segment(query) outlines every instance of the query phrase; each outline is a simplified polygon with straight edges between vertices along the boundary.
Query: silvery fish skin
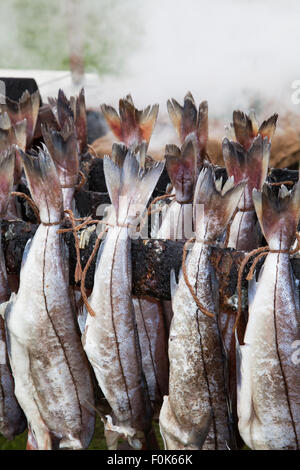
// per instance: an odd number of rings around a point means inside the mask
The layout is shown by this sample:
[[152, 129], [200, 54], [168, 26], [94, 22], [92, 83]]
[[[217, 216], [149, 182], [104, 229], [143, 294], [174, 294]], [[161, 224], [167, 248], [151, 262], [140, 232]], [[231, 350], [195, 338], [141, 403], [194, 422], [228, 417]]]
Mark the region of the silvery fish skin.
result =
[[[295, 285], [295, 281], [290, 262], [288, 253], [269, 253], [266, 258], [257, 283], [253, 278], [249, 290], [249, 317], [243, 345], [238, 347], [238, 401], [239, 431], [246, 444], [253, 449], [299, 449], [300, 429], [300, 364], [294, 357], [300, 337], [300, 316], [298, 290]], [[285, 187], [280, 188], [278, 200], [274, 195], [271, 188], [265, 185], [262, 191], [253, 191], [253, 198], [261, 227], [271, 250], [289, 250], [293, 242], [300, 214], [300, 183], [298, 183], [290, 193]]]
[[9, 355], [15, 383], [15, 393], [26, 416], [30, 430], [28, 448], [35, 448], [40, 450], [63, 449], [81, 449], [87, 447], [92, 437], [94, 428], [94, 400], [90, 369], [82, 348], [73, 309], [69, 296], [68, 263], [67, 254], [58, 230], [59, 222], [62, 218], [62, 195], [54, 164], [46, 148], [44, 146], [38, 155], [22, 155], [26, 174], [32, 196], [40, 210], [41, 223], [32, 240], [25, 248], [20, 276], [20, 285], [18, 293], [8, 305], [5, 314], [5, 321], [9, 343]]
[[140, 298], [134, 297], [133, 301], [142, 358], [142, 366], [146, 378], [150, 399], [154, 407], [154, 411], [159, 413], [164, 395], [168, 394], [168, 373], [169, 371], [167, 345], [167, 333], [165, 328], [162, 307], [160, 302], [154, 299]]
[[200, 173], [195, 193], [195, 204], [204, 204], [204, 216], [196, 216], [196, 228], [197, 238], [187, 259], [187, 273], [189, 281], [195, 289], [197, 297], [204, 307], [214, 314], [215, 318], [210, 318], [200, 312], [181, 273], [177, 287], [173, 276], [172, 285], [172, 304], [174, 315], [171, 325], [169, 340], [170, 379], [169, 386], [169, 396], [165, 397], [160, 416], [160, 427], [166, 449], [185, 449], [189, 450], [204, 449], [225, 449], [231, 445], [229, 424], [230, 418], [225, 374], [226, 364], [218, 323], [218, 283], [210, 259], [211, 246], [203, 243], [203, 239], [212, 243], [222, 234], [242, 194], [243, 184], [233, 188], [230, 181], [221, 193], [217, 188], [220, 182], [215, 182], [212, 168], [207, 168]]
[[[142, 158], [140, 152], [137, 156], [128, 151], [126, 155], [112, 153], [112, 159], [105, 157], [104, 162], [105, 178], [112, 203], [115, 209], [115, 226], [109, 228], [106, 239], [102, 245], [95, 273], [93, 291], [89, 300], [90, 305], [96, 316], [88, 315], [82, 341], [89, 360], [95, 372], [99, 385], [112, 409], [112, 415], [105, 418], [105, 429], [108, 448], [116, 448], [119, 435], [123, 435], [133, 448], [141, 448], [144, 444], [151, 427], [152, 409], [142, 366], [142, 361], [133, 303], [131, 293], [132, 289], [131, 270], [131, 241], [129, 237], [130, 225], [135, 217], [136, 209], [135, 204], [139, 204], [139, 210], [144, 210], [163, 168], [163, 164], [155, 164], [148, 171], [140, 167]], [[129, 215], [133, 210], [135, 215]]]
[[[12, 439], [17, 435], [23, 432], [26, 427], [26, 420], [14, 394], [14, 382], [11, 371], [7, 352], [6, 335], [4, 321], [0, 316], [0, 430], [1, 434], [8, 439]], [[5, 151], [0, 153], [0, 219], [5, 218], [7, 214], [9, 195], [12, 188], [14, 174], [15, 152], [15, 148], [9, 148]], [[8, 283], [6, 267], [1, 238], [1, 226], [0, 229], [0, 303], [7, 302], [10, 296], [10, 292]]]

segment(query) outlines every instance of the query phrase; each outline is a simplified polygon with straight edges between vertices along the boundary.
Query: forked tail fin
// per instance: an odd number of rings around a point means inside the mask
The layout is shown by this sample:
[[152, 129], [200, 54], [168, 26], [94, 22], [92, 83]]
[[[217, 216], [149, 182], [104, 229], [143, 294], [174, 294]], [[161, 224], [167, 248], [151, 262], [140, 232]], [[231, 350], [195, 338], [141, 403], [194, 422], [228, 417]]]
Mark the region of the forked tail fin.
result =
[[26, 153], [20, 151], [24, 166], [26, 176], [32, 197], [40, 212], [40, 218], [42, 223], [56, 223], [62, 220], [63, 214], [63, 203], [61, 187], [54, 163], [45, 145], [36, 152]]
[[50, 153], [55, 164], [58, 175], [61, 185], [66, 186], [73, 187], [78, 183], [79, 165], [79, 159], [76, 135], [74, 125], [72, 120], [66, 120], [63, 129], [60, 131], [52, 130], [45, 126], [42, 127], [42, 131], [45, 143]]
[[15, 147], [13, 146], [5, 150], [0, 153], [0, 219], [5, 217], [8, 206], [10, 192], [12, 191], [13, 182], [14, 180], [15, 153]]
[[272, 186], [265, 183], [261, 191], [253, 189], [253, 199], [257, 215], [261, 228], [270, 248], [276, 250], [288, 250], [294, 242], [298, 223], [300, 215], [300, 181], [289, 191], [285, 186], [281, 186], [277, 197]]
[[78, 96], [78, 97], [71, 96], [69, 101], [67, 98], [63, 91], [64, 90], [59, 89], [58, 95], [58, 99], [52, 98], [48, 98], [49, 103], [53, 113], [60, 128], [62, 131], [66, 125], [71, 121], [74, 123], [79, 146], [79, 152], [82, 153], [86, 147], [87, 139], [87, 123], [84, 88], [82, 88]]
[[197, 171], [197, 144], [195, 136], [188, 136], [186, 139], [180, 150], [176, 145], [166, 145], [165, 152], [166, 166], [169, 177], [176, 191], [176, 200], [181, 203], [186, 203], [192, 200]]
[[101, 110], [106, 120], [108, 125], [116, 137], [129, 148], [133, 149], [144, 141], [148, 144], [154, 129], [158, 114], [159, 105], [148, 106], [143, 110], [138, 110], [134, 105], [131, 95], [127, 95], [124, 99], [119, 99], [119, 115], [113, 107], [105, 104], [101, 105]]
[[108, 156], [104, 156], [104, 173], [109, 194], [116, 213], [116, 220], [118, 224], [127, 224], [136, 218], [138, 212], [144, 211], [150, 197], [155, 187], [164, 166], [164, 162], [157, 163], [148, 157], [146, 157], [147, 142], [144, 142], [137, 154], [128, 149], [125, 156], [125, 147], [122, 145], [115, 146], [112, 159]]
[[244, 190], [245, 182], [240, 182], [235, 186], [233, 178], [229, 178], [222, 188], [222, 178], [216, 180], [213, 168], [214, 167], [210, 166], [203, 169], [199, 175], [194, 196], [194, 216], [197, 238], [213, 241], [222, 235], [239, 202]]
[[1, 104], [0, 106], [1, 112], [7, 112], [13, 126], [22, 121], [26, 118], [27, 126], [27, 146], [29, 146], [33, 140], [35, 128], [37, 120], [40, 103], [40, 99], [39, 92], [37, 91], [31, 94], [26, 90], [22, 95], [18, 102], [13, 101], [6, 97], [6, 104]]
[[226, 138], [223, 141], [223, 155], [228, 176], [233, 177], [235, 182], [238, 183], [241, 181], [247, 181], [245, 189], [245, 207], [253, 207], [252, 196], [252, 192], [254, 188], [261, 189], [267, 175], [269, 163], [271, 144], [269, 141], [268, 137], [263, 138], [260, 134], [254, 140], [249, 150], [247, 151], [238, 143], [230, 141]]
[[177, 133], [182, 144], [183, 144], [187, 136], [191, 134], [195, 135], [197, 139], [198, 149], [198, 168], [201, 168], [205, 157], [208, 140], [208, 105], [206, 100], [200, 103], [198, 112], [197, 110], [194, 99], [191, 93], [189, 91], [184, 98], [184, 105], [182, 106], [174, 99], [168, 100], [167, 105], [168, 112], [172, 123], [177, 132]]
[[278, 114], [273, 115], [262, 123], [260, 127], [257, 122], [255, 115], [253, 111], [248, 115], [238, 110], [233, 112], [233, 122], [231, 126], [234, 131], [237, 142], [247, 151], [251, 146], [256, 136], [260, 134], [264, 140], [266, 136], [270, 142], [275, 132]]

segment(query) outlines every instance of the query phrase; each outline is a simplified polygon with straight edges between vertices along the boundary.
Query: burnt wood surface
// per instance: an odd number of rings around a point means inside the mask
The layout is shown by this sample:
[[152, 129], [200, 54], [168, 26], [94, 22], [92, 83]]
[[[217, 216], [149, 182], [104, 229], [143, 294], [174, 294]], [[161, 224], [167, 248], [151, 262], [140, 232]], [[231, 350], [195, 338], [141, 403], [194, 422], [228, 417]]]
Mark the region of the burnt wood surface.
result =
[[[168, 240], [139, 240], [132, 240], [131, 248], [133, 277], [133, 294], [140, 296], [149, 296], [164, 300], [170, 300], [170, 273], [173, 269], [177, 276], [181, 267], [182, 259], [183, 242], [176, 242]], [[32, 238], [38, 226], [29, 222], [17, 221], [10, 222], [2, 221], [2, 240], [8, 273], [18, 275], [20, 271], [23, 251], [27, 241]], [[229, 298], [235, 293], [238, 269], [246, 253], [229, 248], [211, 247], [211, 260], [219, 279], [220, 289], [225, 297]], [[76, 254], [73, 234], [70, 232], [62, 235], [69, 249], [70, 285], [75, 285], [74, 276], [76, 261]], [[82, 267], [83, 269], [92, 251], [96, 240], [97, 234], [93, 232], [85, 249], [80, 250]], [[86, 279], [86, 286], [87, 290], [92, 290], [96, 255], [89, 269]], [[294, 257], [291, 260], [295, 276], [300, 280], [300, 258]], [[251, 259], [244, 272], [245, 276], [249, 270], [251, 263]], [[257, 267], [262, 266], [262, 260]], [[244, 280], [244, 286], [248, 285]]]

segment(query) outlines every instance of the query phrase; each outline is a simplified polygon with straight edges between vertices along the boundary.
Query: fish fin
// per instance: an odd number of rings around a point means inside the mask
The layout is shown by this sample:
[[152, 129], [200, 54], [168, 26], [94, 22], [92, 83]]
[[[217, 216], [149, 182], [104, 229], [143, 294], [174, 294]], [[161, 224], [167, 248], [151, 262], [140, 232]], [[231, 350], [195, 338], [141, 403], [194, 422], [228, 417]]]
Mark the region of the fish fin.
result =
[[235, 133], [236, 139], [241, 146], [248, 150], [250, 147], [255, 136], [253, 128], [252, 121], [248, 115], [238, 110], [233, 112], [233, 125]]
[[248, 282], [248, 303], [249, 307], [250, 307], [254, 299], [256, 293], [257, 287], [258, 282], [256, 280], [254, 275], [252, 279], [249, 281]]
[[20, 150], [20, 154], [24, 165], [24, 168], [30, 191], [33, 199], [39, 209], [41, 221], [47, 223], [55, 223], [61, 220], [63, 216], [63, 203], [61, 187], [55, 166], [46, 146], [42, 143], [42, 147], [30, 153], [25, 153]]
[[73, 111], [70, 105], [70, 103], [62, 89], [59, 89], [57, 101], [56, 100], [57, 117], [60, 128], [64, 127], [66, 121], [70, 120], [70, 119], [74, 121], [75, 116]]
[[181, 124], [180, 129], [181, 139], [182, 143], [188, 135], [195, 132], [196, 134], [197, 126], [197, 109], [193, 97], [189, 91], [184, 98], [184, 102], [181, 119]]
[[17, 123], [13, 126], [15, 137], [15, 142], [13, 142], [19, 146], [24, 152], [26, 147], [27, 126], [27, 120], [26, 118], [21, 121]]
[[11, 301], [12, 300], [7, 300], [9, 301], [1, 302], [0, 305], [0, 317], [5, 318], [5, 312], [7, 307]]
[[14, 179], [14, 170], [15, 166], [16, 150], [14, 146], [10, 146], [7, 150], [0, 152], [0, 217], [3, 218], [6, 214], [8, 206], [9, 198], [10, 193], [12, 190]]
[[87, 117], [86, 112], [85, 95], [83, 87], [76, 99], [76, 106], [75, 121], [76, 133], [79, 144], [79, 149], [80, 153], [85, 149], [87, 142]]
[[[238, 204], [244, 190], [245, 182], [241, 182], [236, 185], [232, 182], [223, 187], [221, 191], [217, 189], [218, 185], [216, 181], [213, 167], [209, 165], [200, 172], [197, 182], [194, 195], [194, 214], [197, 237], [203, 238], [203, 231], [206, 226], [207, 236], [216, 239], [222, 235]], [[201, 210], [198, 210], [199, 206]]]
[[253, 200], [257, 216], [263, 233], [271, 249], [289, 249], [295, 240], [295, 235], [300, 215], [300, 182], [299, 180], [289, 192], [285, 186], [281, 186], [277, 197], [272, 188], [269, 184], [265, 183], [261, 191], [254, 189], [252, 193]]
[[111, 158], [120, 168], [123, 166], [128, 150], [125, 144], [121, 143], [113, 143], [112, 147]]
[[115, 109], [111, 106], [104, 104], [103, 103], [100, 107], [103, 115], [109, 127], [115, 136], [121, 141], [123, 141], [123, 137], [122, 133], [121, 122], [118, 114]]
[[55, 164], [59, 179], [61, 184], [65, 184], [70, 186], [74, 186], [78, 183], [79, 163], [79, 157], [78, 152], [77, 139], [74, 124], [71, 119], [66, 119], [63, 127], [61, 131], [52, 130], [47, 126], [42, 126], [42, 132], [45, 143]]
[[123, 164], [119, 160], [115, 161], [106, 154], [103, 159], [103, 167], [106, 184], [110, 199], [115, 210], [116, 215], [118, 214], [119, 204], [119, 195], [121, 180], [121, 169]]
[[183, 109], [179, 103], [174, 99], [167, 101], [167, 107], [169, 116], [172, 123], [180, 139], [181, 135], [181, 121], [182, 117]]
[[95, 266], [95, 271], [96, 271], [100, 262], [102, 254], [103, 254], [103, 252], [105, 245], [105, 240], [106, 242], [105, 238], [101, 243], [97, 253], [97, 256]]
[[182, 146], [181, 150], [175, 145], [167, 145], [165, 151], [166, 168], [171, 181], [176, 191], [176, 201], [186, 203], [192, 199], [196, 176], [197, 158], [197, 150], [196, 137], [192, 135], [189, 135]]
[[[197, 130], [199, 149], [200, 158], [203, 157], [206, 152], [208, 141], [208, 105], [207, 101], [202, 101], [199, 106], [198, 116], [197, 121]], [[198, 163], [198, 168], [199, 166], [199, 161]]]
[[31, 94], [29, 98], [27, 97], [26, 101], [22, 102], [22, 98], [21, 97], [20, 105], [22, 120], [25, 118], [27, 123], [27, 146], [29, 146], [33, 139], [39, 111], [40, 103], [40, 96], [38, 90]]
[[12, 124], [8, 114], [5, 110], [1, 115], [0, 113], [0, 128], [4, 130], [7, 130], [11, 128], [12, 126]]
[[27, 258], [29, 253], [32, 241], [32, 239], [28, 239], [25, 246], [22, 257], [21, 268], [20, 272], [22, 272], [23, 269], [26, 263]]
[[148, 143], [149, 143], [151, 137], [156, 123], [159, 110], [159, 106], [160, 105], [156, 104], [151, 107], [149, 105], [142, 113], [139, 120], [139, 125], [141, 134], [141, 138]]
[[263, 122], [259, 128], [258, 133], [262, 135], [263, 139], [266, 136], [270, 142], [273, 137], [276, 129], [276, 125], [278, 117], [278, 113], [276, 113]]
[[252, 205], [252, 188], [261, 189], [267, 175], [270, 156], [271, 146], [267, 138], [263, 138], [260, 134], [254, 140], [249, 150], [247, 151], [238, 143], [232, 142], [225, 138], [222, 145], [223, 151], [223, 155], [228, 176], [233, 176], [236, 183], [247, 179], [245, 194], [248, 204]]
[[173, 268], [170, 273], [170, 281], [171, 299], [173, 300], [177, 291], [179, 285], [176, 280], [175, 270]]

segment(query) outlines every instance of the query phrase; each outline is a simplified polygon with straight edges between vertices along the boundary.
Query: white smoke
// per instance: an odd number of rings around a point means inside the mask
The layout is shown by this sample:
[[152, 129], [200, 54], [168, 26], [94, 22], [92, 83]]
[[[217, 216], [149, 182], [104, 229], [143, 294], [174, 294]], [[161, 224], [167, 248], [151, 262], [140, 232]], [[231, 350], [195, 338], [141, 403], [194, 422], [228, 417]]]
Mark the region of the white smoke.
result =
[[110, 81], [109, 90], [102, 93], [116, 105], [117, 98], [131, 91], [138, 104], [143, 105], [153, 102], [158, 102], [165, 108], [166, 99], [173, 97], [181, 102], [186, 91], [191, 90], [198, 103], [202, 99], [208, 99], [210, 116], [230, 116], [233, 109], [240, 108], [247, 111], [250, 105], [259, 111], [269, 105], [271, 111], [279, 111], [278, 106], [282, 108], [291, 107], [297, 112], [300, 105], [292, 105], [292, 81], [300, 78], [298, 44], [300, 44], [300, 2], [296, 0], [263, 0], [209, 0], [143, 0], [141, 14], [144, 30], [144, 36], [135, 38], [139, 47], [129, 57], [126, 73], [117, 81]]

